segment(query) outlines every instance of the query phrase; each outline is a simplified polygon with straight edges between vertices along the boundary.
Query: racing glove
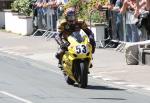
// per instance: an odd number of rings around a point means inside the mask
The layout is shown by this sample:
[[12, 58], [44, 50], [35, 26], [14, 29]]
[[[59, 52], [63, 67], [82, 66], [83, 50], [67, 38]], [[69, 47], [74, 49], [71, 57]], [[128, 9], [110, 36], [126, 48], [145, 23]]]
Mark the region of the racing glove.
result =
[[60, 44], [60, 48], [64, 50], [65, 49], [66, 50], [69, 45], [69, 43], [67, 41], [66, 43], [62, 43]]

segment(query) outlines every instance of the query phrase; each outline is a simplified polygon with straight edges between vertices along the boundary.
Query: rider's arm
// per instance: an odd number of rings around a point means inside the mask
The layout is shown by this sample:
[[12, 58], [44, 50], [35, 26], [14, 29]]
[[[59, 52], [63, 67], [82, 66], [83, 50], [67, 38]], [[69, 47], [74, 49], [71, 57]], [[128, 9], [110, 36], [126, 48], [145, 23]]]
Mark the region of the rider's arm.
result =
[[90, 43], [92, 46], [92, 53], [96, 52], [95, 51], [95, 47], [96, 45], [94, 37], [94, 33], [90, 30], [85, 22], [83, 22], [81, 26], [82, 30], [88, 35]]
[[82, 22], [81, 27], [83, 31], [87, 34], [89, 38], [94, 40], [94, 33], [88, 28], [87, 24], [83, 21]]
[[60, 23], [60, 25], [58, 27], [58, 33], [55, 37], [55, 39], [60, 46], [63, 42], [62, 37], [63, 37], [64, 27], [64, 22]]
[[60, 45], [63, 43], [62, 37], [62, 33], [60, 31], [55, 37], [56, 42]]

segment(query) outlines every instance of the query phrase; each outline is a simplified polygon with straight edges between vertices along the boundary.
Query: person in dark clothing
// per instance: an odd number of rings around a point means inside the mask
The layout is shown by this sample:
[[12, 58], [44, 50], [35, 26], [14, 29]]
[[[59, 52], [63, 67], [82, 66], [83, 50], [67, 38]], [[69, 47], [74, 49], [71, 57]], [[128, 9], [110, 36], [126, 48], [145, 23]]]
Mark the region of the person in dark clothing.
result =
[[111, 4], [115, 6], [116, 5], [116, 1], [118, 0], [110, 0], [110, 4]]
[[37, 21], [38, 11], [37, 13], [37, 8], [36, 4], [37, 0], [31, 0], [29, 7], [32, 9], [33, 15], [33, 32], [35, 32], [38, 28]]

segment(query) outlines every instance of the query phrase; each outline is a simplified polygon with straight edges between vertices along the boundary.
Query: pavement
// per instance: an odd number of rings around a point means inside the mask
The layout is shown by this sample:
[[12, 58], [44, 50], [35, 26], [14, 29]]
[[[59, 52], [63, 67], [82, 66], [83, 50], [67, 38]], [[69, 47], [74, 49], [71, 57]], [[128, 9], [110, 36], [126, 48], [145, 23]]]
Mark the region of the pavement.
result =
[[[145, 90], [150, 91], [150, 66], [146, 65], [128, 65], [126, 64], [125, 55], [124, 53], [117, 51], [116, 52], [114, 48], [105, 48], [107, 49], [101, 48], [97, 48], [93, 56], [93, 68], [90, 69], [90, 76], [97, 79], [101, 79], [105, 81], [110, 82], [114, 84], [120, 85], [132, 88], [139, 88]], [[40, 36], [33, 37], [31, 36], [22, 36], [17, 34], [9, 33], [4, 31], [0, 31], [0, 52], [3, 52], [15, 55], [17, 55], [36, 60], [53, 65], [57, 65], [57, 60], [54, 56], [56, 51], [57, 51], [58, 46], [54, 39], [51, 39], [47, 41], [46, 39]]]

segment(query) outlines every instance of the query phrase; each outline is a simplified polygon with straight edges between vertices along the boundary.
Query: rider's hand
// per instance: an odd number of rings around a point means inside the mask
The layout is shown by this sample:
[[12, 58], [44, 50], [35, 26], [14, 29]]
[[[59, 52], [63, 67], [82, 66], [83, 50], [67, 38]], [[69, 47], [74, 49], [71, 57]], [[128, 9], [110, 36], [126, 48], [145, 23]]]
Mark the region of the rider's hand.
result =
[[60, 44], [60, 48], [63, 49], [67, 49], [67, 48], [69, 44], [67, 42], [65, 43]]

